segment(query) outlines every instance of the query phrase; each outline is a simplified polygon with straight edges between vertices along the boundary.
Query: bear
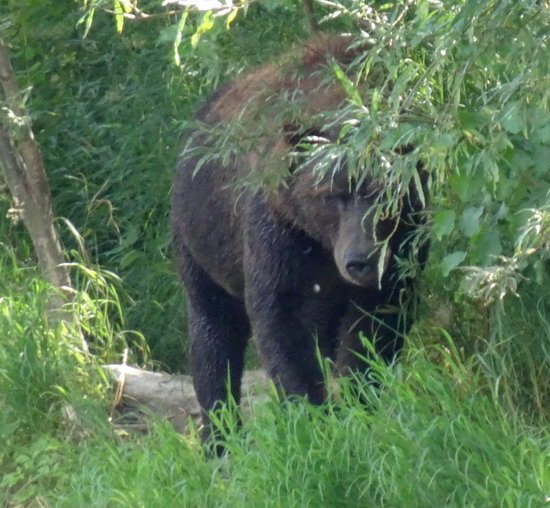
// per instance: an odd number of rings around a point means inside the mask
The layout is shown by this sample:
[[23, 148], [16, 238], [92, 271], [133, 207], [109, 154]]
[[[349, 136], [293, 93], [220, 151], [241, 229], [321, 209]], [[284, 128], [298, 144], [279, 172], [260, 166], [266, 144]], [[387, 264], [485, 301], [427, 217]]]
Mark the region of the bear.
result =
[[174, 181], [171, 215], [174, 254], [187, 296], [191, 370], [195, 391], [202, 410], [204, 437], [207, 441], [212, 432], [209, 414], [232, 398], [238, 405], [245, 350], [249, 339], [254, 336], [262, 363], [271, 379], [285, 397], [299, 396], [314, 404], [322, 404], [328, 396], [318, 355], [332, 359], [337, 373], [366, 372], [364, 336], [372, 341], [376, 351], [386, 362], [392, 362], [402, 347], [407, 326], [398, 312], [403, 291], [412, 281], [399, 275], [398, 257], [407, 257], [412, 249], [411, 235], [422, 219], [417, 218], [424, 204], [412, 193], [403, 202], [398, 217], [380, 217], [373, 206], [377, 195], [386, 189], [374, 177], [357, 178], [349, 174], [344, 163], [318, 172], [319, 159], [308, 156], [311, 144], [337, 141], [340, 127], [322, 123], [326, 111], [338, 111], [347, 101], [343, 84], [325, 78], [335, 66], [347, 66], [357, 55], [348, 36], [322, 36], [314, 37], [275, 62], [257, 68], [215, 91], [199, 110], [193, 127], [189, 130]]

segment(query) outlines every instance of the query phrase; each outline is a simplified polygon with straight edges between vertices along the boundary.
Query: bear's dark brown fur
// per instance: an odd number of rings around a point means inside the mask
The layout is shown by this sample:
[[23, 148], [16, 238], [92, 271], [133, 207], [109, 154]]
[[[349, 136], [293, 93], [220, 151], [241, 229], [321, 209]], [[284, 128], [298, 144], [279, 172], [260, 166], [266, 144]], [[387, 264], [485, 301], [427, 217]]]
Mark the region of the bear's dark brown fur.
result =
[[[307, 124], [320, 112], [337, 110], [345, 101], [345, 92], [337, 83], [325, 81], [323, 72], [334, 60], [344, 66], [351, 58], [349, 37], [318, 37], [275, 64], [265, 65], [217, 91], [198, 113], [202, 127], [191, 132], [176, 177], [173, 196], [172, 223], [176, 258], [187, 291], [192, 371], [195, 389], [208, 426], [208, 412], [228, 398], [227, 381], [234, 400], [239, 401], [244, 351], [250, 336], [255, 335], [262, 360], [270, 376], [286, 395], [302, 395], [314, 403], [321, 403], [327, 395], [315, 348], [333, 359], [339, 371], [365, 369], [359, 355], [366, 355], [358, 332], [373, 340], [381, 356], [390, 362], [401, 347], [403, 329], [395, 312], [373, 314], [381, 306], [399, 306], [399, 294], [404, 284], [397, 276], [396, 254], [406, 254], [409, 245], [405, 240], [413, 227], [408, 220], [413, 208], [405, 202], [400, 219], [376, 221], [372, 207], [375, 193], [381, 190], [367, 179], [354, 189], [344, 167], [320, 178], [314, 172], [314, 159], [291, 174], [288, 155], [304, 132], [322, 132], [322, 125], [316, 130]], [[245, 138], [246, 153], [204, 159], [203, 154], [216, 149], [216, 137], [240, 124]], [[253, 179], [274, 168], [290, 176], [274, 190], [267, 187], [255, 191], [238, 185], [243, 179]], [[381, 252], [379, 241], [389, 238], [387, 250]]]

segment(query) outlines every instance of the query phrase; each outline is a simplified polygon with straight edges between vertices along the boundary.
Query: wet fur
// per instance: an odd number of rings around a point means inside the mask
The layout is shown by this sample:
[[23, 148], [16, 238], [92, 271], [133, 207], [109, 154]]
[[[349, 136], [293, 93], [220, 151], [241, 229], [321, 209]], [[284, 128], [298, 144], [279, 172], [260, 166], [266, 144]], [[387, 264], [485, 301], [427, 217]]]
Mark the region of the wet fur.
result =
[[195, 172], [199, 160], [192, 148], [211, 145], [206, 129], [191, 133], [176, 176], [173, 195], [172, 222], [175, 254], [187, 293], [191, 350], [191, 366], [196, 392], [204, 414], [207, 436], [209, 432], [208, 413], [228, 398], [227, 383], [229, 378], [232, 397], [239, 403], [244, 352], [249, 338], [254, 334], [265, 368], [284, 394], [303, 396], [315, 404], [325, 401], [326, 391], [315, 348], [335, 360], [336, 369], [342, 372], [366, 369], [358, 355], [366, 355], [358, 333], [375, 340], [377, 351], [390, 362], [402, 347], [402, 334], [406, 329], [395, 312], [379, 314], [373, 319], [362, 311], [373, 313], [381, 306], [398, 306], [404, 283], [398, 281], [395, 254], [407, 255], [408, 244], [404, 240], [415, 226], [407, 220], [412, 208], [404, 205], [403, 216], [392, 239], [382, 283], [351, 283], [342, 273], [343, 259], [355, 248], [361, 255], [375, 253], [373, 216], [366, 213], [372, 203], [351, 192], [347, 202], [333, 204], [323, 199], [333, 189], [335, 182], [326, 180], [315, 186], [311, 172], [304, 168], [291, 176], [286, 187], [256, 192], [236, 190], [238, 180], [262, 170], [266, 159], [272, 164], [288, 164], [287, 154], [292, 149], [283, 115], [271, 115], [296, 98], [300, 116], [306, 119], [322, 111], [338, 109], [345, 99], [345, 92], [336, 84], [325, 85], [323, 70], [334, 59], [344, 66], [354, 57], [348, 49], [351, 40], [344, 37], [318, 37], [272, 64], [261, 67], [217, 91], [201, 109], [197, 117], [207, 126], [223, 126], [239, 120], [254, 133], [261, 122], [269, 124], [267, 129], [258, 129], [258, 138], [253, 150], [224, 164], [210, 159]]

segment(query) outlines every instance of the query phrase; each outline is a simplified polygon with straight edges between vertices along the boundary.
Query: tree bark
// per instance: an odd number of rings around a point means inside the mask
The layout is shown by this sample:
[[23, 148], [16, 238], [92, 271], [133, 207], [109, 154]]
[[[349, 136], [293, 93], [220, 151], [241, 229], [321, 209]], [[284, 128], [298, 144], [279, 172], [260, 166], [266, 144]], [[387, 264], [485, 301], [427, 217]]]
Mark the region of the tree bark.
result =
[[315, 17], [314, 9], [313, 0], [303, 0], [303, 7], [309, 26], [311, 34], [314, 34], [320, 31], [319, 25]]
[[[57, 288], [62, 290], [70, 289], [71, 283], [68, 269], [64, 264], [64, 257], [59, 239], [54, 228], [50, 189], [41, 154], [34, 138], [29, 119], [20, 103], [20, 95], [5, 43], [0, 38], [0, 82], [2, 87], [4, 107], [0, 117], [0, 164], [4, 171], [5, 181], [14, 201], [14, 209], [21, 217], [30, 235], [44, 278]], [[58, 310], [66, 301], [61, 292], [50, 299], [51, 310]]]

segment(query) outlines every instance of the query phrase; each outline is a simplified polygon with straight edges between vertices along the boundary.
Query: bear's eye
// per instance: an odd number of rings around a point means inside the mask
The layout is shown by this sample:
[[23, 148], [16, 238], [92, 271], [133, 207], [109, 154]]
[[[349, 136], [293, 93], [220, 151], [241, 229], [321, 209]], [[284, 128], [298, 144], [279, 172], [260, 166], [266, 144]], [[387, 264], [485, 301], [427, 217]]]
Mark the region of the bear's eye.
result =
[[334, 193], [330, 194], [327, 194], [323, 195], [323, 200], [328, 203], [345, 203], [347, 200], [349, 196], [347, 194], [341, 193]]
[[395, 229], [396, 225], [396, 221], [389, 218], [379, 220], [376, 226], [376, 237], [377, 241], [384, 241], [388, 239], [393, 233]]

